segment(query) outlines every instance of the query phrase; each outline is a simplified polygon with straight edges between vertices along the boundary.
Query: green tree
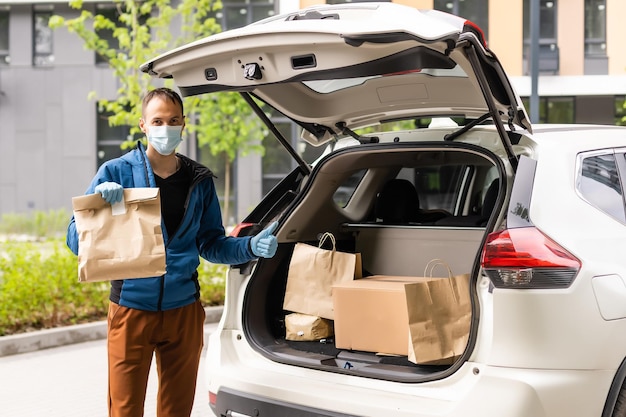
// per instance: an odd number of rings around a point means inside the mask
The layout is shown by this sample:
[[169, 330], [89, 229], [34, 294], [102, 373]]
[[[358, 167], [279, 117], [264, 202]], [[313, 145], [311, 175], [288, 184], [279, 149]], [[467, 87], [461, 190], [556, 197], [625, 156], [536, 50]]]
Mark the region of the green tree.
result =
[[[50, 20], [50, 25], [54, 30], [63, 27], [79, 36], [84, 42], [84, 46], [105, 59], [119, 83], [116, 98], [98, 97], [94, 91], [87, 98], [96, 100], [101, 109], [110, 114], [109, 123], [113, 126], [125, 125], [130, 127], [131, 136], [141, 133], [137, 123], [141, 116], [141, 100], [144, 93], [155, 87], [154, 83], [171, 86], [171, 80], [157, 80], [139, 70], [140, 65], [169, 49], [221, 31], [221, 27], [215, 18], [215, 12], [223, 7], [219, 0], [180, 0], [173, 2], [169, 0], [113, 0], [114, 14], [101, 10], [93, 12], [93, 4], [85, 6], [82, 0], [72, 0], [69, 5], [80, 12], [78, 17], [69, 20], [55, 14]], [[225, 174], [225, 195], [224, 219], [228, 219], [228, 204], [230, 192], [230, 167], [238, 154], [245, 155], [252, 151], [263, 152], [260, 140], [264, 134], [252, 138], [251, 131], [261, 131], [261, 122], [253, 114], [243, 99], [236, 93], [219, 93], [200, 97], [185, 98], [186, 114], [191, 115], [192, 123], [188, 123], [188, 134], [196, 133], [199, 146], [207, 145], [212, 155], [218, 157], [223, 156], [226, 165]], [[132, 146], [133, 139], [124, 142], [124, 147]], [[179, 27], [179, 32], [173, 33], [174, 27]], [[193, 121], [197, 121], [200, 125], [194, 125]]]

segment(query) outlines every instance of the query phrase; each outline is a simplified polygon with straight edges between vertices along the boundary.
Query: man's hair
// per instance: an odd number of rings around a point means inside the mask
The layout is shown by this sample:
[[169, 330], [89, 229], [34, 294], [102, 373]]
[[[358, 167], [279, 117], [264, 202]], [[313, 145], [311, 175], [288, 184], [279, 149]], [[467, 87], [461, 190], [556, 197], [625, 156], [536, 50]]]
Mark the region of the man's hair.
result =
[[162, 87], [151, 90], [144, 95], [142, 102], [142, 117], [143, 117], [145, 109], [148, 104], [152, 99], [156, 97], [160, 98], [164, 100], [168, 100], [174, 103], [179, 105], [181, 109], [181, 112], [184, 116], [184, 111], [183, 102], [179, 94], [173, 90], [165, 87]]

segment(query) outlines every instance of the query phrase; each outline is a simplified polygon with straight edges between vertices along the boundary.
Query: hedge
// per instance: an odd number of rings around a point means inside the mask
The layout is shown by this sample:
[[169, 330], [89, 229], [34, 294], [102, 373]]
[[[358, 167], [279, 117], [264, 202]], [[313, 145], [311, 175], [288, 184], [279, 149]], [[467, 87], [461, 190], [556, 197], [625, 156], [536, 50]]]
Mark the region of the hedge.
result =
[[[0, 298], [0, 336], [40, 329], [55, 327], [105, 319], [108, 307], [109, 282], [83, 283], [77, 281], [77, 257], [65, 246], [64, 229], [70, 216], [61, 210], [47, 213], [34, 213], [27, 217], [23, 215], [3, 215], [0, 224]], [[202, 261], [198, 272], [201, 289], [201, 301], [205, 306], [222, 305], [224, 300], [226, 266], [212, 264]]]

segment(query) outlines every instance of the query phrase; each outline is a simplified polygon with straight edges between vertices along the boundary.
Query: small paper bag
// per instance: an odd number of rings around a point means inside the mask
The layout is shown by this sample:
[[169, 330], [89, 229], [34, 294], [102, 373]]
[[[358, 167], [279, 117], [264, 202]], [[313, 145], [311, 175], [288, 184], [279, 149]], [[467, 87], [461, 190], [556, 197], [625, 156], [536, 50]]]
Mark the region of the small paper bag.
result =
[[161, 226], [161, 215], [159, 188], [130, 188], [125, 190], [122, 202], [110, 206], [98, 193], [71, 198], [79, 241], [78, 258], [78, 274], [80, 282], [138, 278], [160, 276], [165, 273], [165, 249]]
[[330, 320], [315, 316], [298, 313], [292, 313], [285, 316], [286, 340], [299, 341], [314, 341], [333, 336], [333, 322]]
[[[285, 296], [283, 307], [286, 310], [333, 320], [334, 316], [333, 311], [332, 286], [338, 283], [351, 280], [361, 275], [361, 269], [360, 254], [336, 251], [336, 244], [334, 236], [330, 233], [325, 233], [320, 240], [318, 247], [302, 243], [296, 243], [289, 266]], [[332, 243], [332, 250], [323, 249], [322, 246], [328, 238]]]

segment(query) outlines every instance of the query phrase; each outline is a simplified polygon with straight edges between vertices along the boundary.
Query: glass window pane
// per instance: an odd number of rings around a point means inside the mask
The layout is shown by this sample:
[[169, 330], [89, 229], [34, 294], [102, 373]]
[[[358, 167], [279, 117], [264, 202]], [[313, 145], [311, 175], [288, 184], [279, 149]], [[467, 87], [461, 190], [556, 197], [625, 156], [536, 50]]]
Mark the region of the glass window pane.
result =
[[338, 206], [342, 208], [346, 207], [355, 190], [367, 171], [365, 170], [361, 170], [354, 173], [344, 181], [342, 183], [338, 188], [333, 195], [333, 199], [335, 203]]
[[52, 14], [52, 11], [39, 11], [35, 10], [33, 13], [33, 64], [37, 66], [48, 65], [52, 63], [54, 59], [53, 54], [53, 30], [47, 25]]
[[556, 1], [549, 1], [542, 0], [540, 3], [540, 38], [552, 39], [556, 39]]
[[585, 36], [585, 55], [606, 55], [606, 0], [585, 0], [585, 26], [584, 30]]
[[626, 223], [626, 218], [623, 195], [623, 191], [619, 176], [614, 154], [606, 154], [584, 158], [582, 164], [577, 183], [578, 189], [585, 200], [600, 210], [623, 223]]
[[258, 21], [274, 15], [275, 14], [273, 5], [260, 5], [252, 7], [252, 21]]
[[466, 168], [465, 166], [449, 166], [427, 167], [422, 167], [416, 168], [413, 174], [415, 184], [419, 198], [419, 204], [420, 208], [426, 210], [441, 209], [453, 213]]
[[225, 29], [232, 29], [242, 27], [248, 24], [248, 11], [245, 5], [241, 6], [237, 5], [230, 6], [224, 6], [225, 18]]
[[566, 98], [560, 98], [552, 97], [547, 99], [547, 123], [574, 123], [574, 99], [565, 97]]
[[486, 38], [488, 39], [488, 0], [434, 0], [433, 5], [434, 9], [447, 12], [464, 18], [478, 25], [483, 32]]
[[617, 125], [626, 125], [626, 96], [615, 96], [615, 117]]
[[[98, 4], [96, 7], [97, 14], [102, 16], [111, 21], [117, 24], [118, 18], [118, 14], [117, 10], [114, 5], [110, 4]], [[118, 39], [113, 36], [113, 31], [109, 29], [98, 29], [97, 33], [101, 40], [105, 40], [108, 44], [110, 48], [115, 49], [119, 49], [119, 43]], [[108, 62], [107, 58], [102, 55], [96, 53], [96, 64], [105, 64]]]
[[127, 152], [126, 150], [122, 150], [119, 144], [98, 144], [97, 149], [97, 166], [99, 167], [105, 162], [123, 155], [123, 154]]
[[9, 64], [10, 59], [9, 54], [9, 17], [10, 15], [8, 6], [0, 6], [0, 66], [3, 65]]
[[0, 10], [0, 51], [8, 50], [9, 46], [9, 10]]
[[480, 28], [488, 40], [488, 0], [467, 0], [465, 1], [461, 1], [459, 5], [459, 15], [471, 21], [480, 27]]
[[[540, 0], [540, 9], [539, 38], [545, 42], [556, 42], [556, 24], [557, 12], [556, 10], [557, 4], [556, 0]], [[530, 39], [530, 0], [524, 0], [523, 7], [523, 26], [524, 40], [529, 43]]]
[[129, 126], [110, 126], [108, 119], [109, 114], [99, 110], [96, 104], [96, 121], [97, 161], [97, 167], [100, 167], [104, 162], [122, 155], [128, 151], [121, 149], [121, 145], [128, 137], [130, 133], [130, 129]]
[[606, 7], [605, 0], [585, 0], [585, 38], [596, 38], [605, 39], [606, 33]]

